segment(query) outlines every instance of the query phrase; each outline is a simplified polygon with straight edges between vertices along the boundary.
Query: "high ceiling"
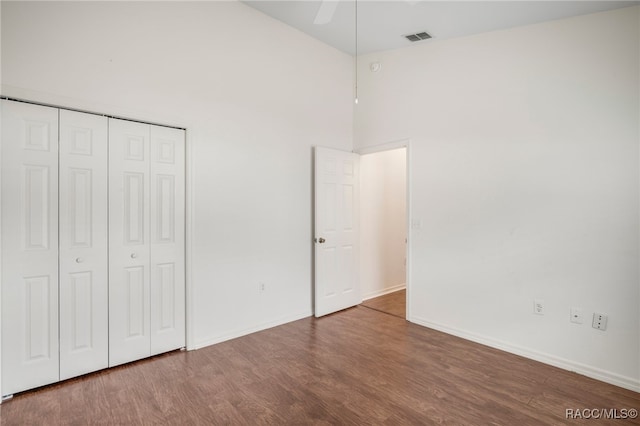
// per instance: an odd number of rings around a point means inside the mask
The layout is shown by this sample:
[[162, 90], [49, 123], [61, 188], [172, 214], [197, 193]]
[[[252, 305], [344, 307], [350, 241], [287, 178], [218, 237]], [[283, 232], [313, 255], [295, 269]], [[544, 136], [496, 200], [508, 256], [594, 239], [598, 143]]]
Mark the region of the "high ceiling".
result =
[[[397, 0], [393, 1], [357, 0], [358, 40], [358, 55], [362, 54], [405, 47], [413, 44], [402, 36], [427, 31], [434, 39], [419, 41], [415, 43], [432, 43], [438, 40], [475, 34], [624, 7], [640, 4], [640, 1], [427, 1]], [[355, 55], [355, 0], [332, 1], [328, 0], [251, 0], [244, 3], [307, 34], [351, 55]]]

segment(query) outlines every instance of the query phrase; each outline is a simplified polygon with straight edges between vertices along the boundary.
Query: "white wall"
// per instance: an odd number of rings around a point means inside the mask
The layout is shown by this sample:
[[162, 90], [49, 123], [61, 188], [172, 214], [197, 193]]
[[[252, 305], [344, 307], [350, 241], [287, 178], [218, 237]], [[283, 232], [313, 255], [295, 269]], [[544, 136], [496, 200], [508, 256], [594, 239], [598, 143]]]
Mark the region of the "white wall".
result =
[[[421, 229], [411, 229], [411, 321], [453, 333], [635, 389], [640, 391], [639, 228], [639, 8], [635, 7], [451, 40], [426, 42], [409, 48], [360, 57], [360, 102], [356, 109], [356, 148], [411, 137], [412, 226], [421, 221]], [[609, 314], [609, 329], [603, 333], [590, 327], [592, 312]], [[586, 317], [583, 325], [569, 323], [569, 308], [582, 307]], [[544, 316], [533, 315], [533, 298], [544, 298], [547, 312]], [[370, 73], [368, 63], [382, 62], [381, 72]]]
[[406, 279], [405, 261], [406, 251], [406, 148], [361, 155], [360, 162], [360, 277], [362, 297], [366, 299], [404, 288]]
[[[2, 91], [4, 95], [187, 127], [194, 208], [192, 215], [193, 344], [201, 346], [311, 314], [311, 181], [312, 145], [352, 149], [352, 61], [350, 57], [238, 2], [2, 2]], [[264, 282], [267, 290], [260, 294], [257, 283]]]

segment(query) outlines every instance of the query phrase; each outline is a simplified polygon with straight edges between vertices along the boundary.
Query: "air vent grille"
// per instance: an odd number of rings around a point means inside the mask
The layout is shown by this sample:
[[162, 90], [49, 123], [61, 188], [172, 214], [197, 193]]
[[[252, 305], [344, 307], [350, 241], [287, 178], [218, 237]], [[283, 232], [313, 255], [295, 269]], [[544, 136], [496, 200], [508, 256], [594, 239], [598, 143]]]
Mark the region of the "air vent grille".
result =
[[404, 37], [408, 40], [412, 42], [415, 42], [432, 38], [427, 32], [418, 32], [420, 33], [405, 35]]

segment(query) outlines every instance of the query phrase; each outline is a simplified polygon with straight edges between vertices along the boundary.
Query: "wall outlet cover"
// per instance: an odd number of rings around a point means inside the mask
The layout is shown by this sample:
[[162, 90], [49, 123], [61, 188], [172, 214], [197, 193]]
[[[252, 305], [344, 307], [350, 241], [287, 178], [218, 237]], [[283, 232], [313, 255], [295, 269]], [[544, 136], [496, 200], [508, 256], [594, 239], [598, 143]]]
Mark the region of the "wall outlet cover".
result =
[[605, 331], [607, 327], [608, 317], [606, 314], [599, 313], [595, 313], [594, 312], [593, 317], [592, 327], [599, 330], [604, 331]]

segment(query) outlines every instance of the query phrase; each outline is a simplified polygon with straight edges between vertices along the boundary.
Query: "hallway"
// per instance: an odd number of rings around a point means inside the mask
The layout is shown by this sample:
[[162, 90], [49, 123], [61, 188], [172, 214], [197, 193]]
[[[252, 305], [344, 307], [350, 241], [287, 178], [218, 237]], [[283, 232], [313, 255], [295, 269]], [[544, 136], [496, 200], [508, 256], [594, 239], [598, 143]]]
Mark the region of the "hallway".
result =
[[402, 289], [385, 295], [363, 301], [361, 306], [402, 318], [406, 318], [406, 289]]

